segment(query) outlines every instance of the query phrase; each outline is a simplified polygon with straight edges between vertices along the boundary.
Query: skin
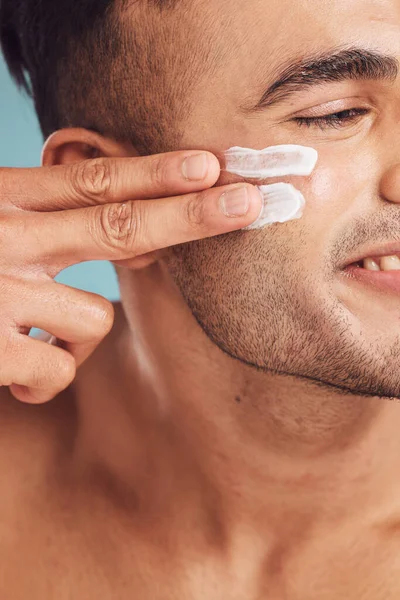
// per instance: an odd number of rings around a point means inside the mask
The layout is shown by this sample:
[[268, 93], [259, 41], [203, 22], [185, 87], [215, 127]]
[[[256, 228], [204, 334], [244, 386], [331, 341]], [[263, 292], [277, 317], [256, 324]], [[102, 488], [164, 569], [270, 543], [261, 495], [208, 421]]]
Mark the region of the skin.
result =
[[[30, 407], [15, 400], [34, 401], [20, 389], [4, 390], [1, 442], [4, 485], [1, 559], [4, 594], [16, 598], [70, 597], [79, 586], [80, 598], [192, 598], [360, 600], [396, 599], [400, 594], [399, 563], [399, 393], [398, 356], [400, 336], [398, 297], [348, 279], [339, 267], [369, 245], [398, 240], [399, 168], [395, 137], [398, 126], [399, 80], [329, 83], [291, 97], [289, 101], [246, 118], [238, 107], [246, 101], [257, 101], [265, 84], [274, 82], [275, 68], [285, 60], [352, 44], [400, 58], [400, 8], [397, 2], [285, 0], [268, 4], [256, 0], [213, 3], [208, 1], [194, 3], [193, 26], [204, 9], [215, 29], [215, 51], [220, 61], [211, 76], [199, 82], [181, 149], [207, 149], [218, 155], [233, 144], [257, 148], [289, 142], [313, 146], [320, 152], [318, 166], [310, 178], [290, 179], [308, 199], [303, 219], [253, 232], [239, 232], [175, 246], [143, 263], [117, 263], [121, 292], [112, 330], [80, 366], [72, 383], [50, 403]], [[104, 155], [136, 155], [136, 150], [75, 130], [56, 133], [43, 155], [45, 164], [70, 163], [86, 158], [88, 147]], [[367, 112], [349, 124], [330, 129], [299, 126], [292, 115], [328, 114], [327, 103], [339, 110], [368, 107]], [[216, 185], [238, 181], [221, 171]], [[204, 211], [190, 211], [201, 224]], [[46, 400], [51, 393], [42, 390], [36, 400]], [[75, 324], [87, 323], [80, 315]]]

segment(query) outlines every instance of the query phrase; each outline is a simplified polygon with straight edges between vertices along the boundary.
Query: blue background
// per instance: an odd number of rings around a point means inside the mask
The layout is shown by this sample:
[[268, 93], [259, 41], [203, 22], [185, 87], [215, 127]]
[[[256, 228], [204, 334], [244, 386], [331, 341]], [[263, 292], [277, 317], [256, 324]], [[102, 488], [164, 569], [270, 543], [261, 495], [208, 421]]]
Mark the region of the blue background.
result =
[[[9, 75], [4, 61], [0, 56], [0, 167], [24, 167], [39, 166], [43, 140], [30, 99], [16, 88]], [[70, 267], [58, 275], [56, 280], [68, 285], [102, 295], [112, 301], [120, 299], [117, 278], [111, 263], [100, 261], [91, 261]]]

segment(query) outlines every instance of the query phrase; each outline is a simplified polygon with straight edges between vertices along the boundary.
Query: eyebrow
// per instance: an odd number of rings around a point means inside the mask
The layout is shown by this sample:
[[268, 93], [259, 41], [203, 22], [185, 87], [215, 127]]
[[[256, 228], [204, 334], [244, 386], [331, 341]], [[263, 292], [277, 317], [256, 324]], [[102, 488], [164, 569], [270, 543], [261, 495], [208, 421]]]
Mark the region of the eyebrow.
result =
[[255, 106], [242, 106], [242, 111], [251, 113], [265, 109], [288, 99], [291, 95], [321, 84], [349, 80], [386, 80], [392, 82], [396, 79], [399, 72], [399, 62], [393, 57], [362, 49], [354, 48], [340, 51], [327, 53], [315, 57], [304, 59], [290, 65], [283, 70], [276, 81], [265, 91]]

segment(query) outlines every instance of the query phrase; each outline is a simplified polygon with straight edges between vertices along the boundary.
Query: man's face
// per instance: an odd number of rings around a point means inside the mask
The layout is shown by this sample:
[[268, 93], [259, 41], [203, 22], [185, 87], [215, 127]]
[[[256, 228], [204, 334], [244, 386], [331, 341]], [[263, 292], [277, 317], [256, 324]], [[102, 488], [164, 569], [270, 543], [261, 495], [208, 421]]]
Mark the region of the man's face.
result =
[[[215, 28], [215, 44], [209, 52], [215, 53], [216, 66], [210, 76], [198, 82], [194, 96], [194, 110], [185, 125], [186, 134], [181, 148], [203, 148], [219, 153], [234, 145], [260, 149], [271, 145], [298, 144], [317, 148], [320, 157], [313, 175], [307, 178], [288, 177], [279, 179], [293, 184], [304, 194], [307, 204], [302, 219], [253, 231], [242, 231], [174, 248], [170, 270], [199, 323], [214, 342], [230, 355], [260, 368], [303, 377], [362, 394], [400, 397], [400, 274], [372, 273], [349, 265], [363, 257], [400, 254], [400, 146], [400, 80], [396, 75], [396, 59], [400, 59], [400, 0], [206, 0], [195, 4], [193, 27]], [[254, 109], [266, 90], [283, 76], [292, 80], [265, 98], [265, 106]], [[370, 282], [368, 274], [380, 281], [392, 279], [387, 290]], [[240, 180], [222, 172], [219, 185]]]

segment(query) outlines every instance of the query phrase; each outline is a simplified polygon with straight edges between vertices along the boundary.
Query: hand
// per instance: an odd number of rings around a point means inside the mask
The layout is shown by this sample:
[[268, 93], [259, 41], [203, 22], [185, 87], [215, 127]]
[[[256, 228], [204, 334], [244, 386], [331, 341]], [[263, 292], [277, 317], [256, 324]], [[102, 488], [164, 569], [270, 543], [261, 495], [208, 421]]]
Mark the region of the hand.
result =
[[[170, 246], [237, 230], [254, 222], [260, 213], [261, 198], [256, 188], [249, 184], [238, 184], [210, 189], [217, 181], [220, 171], [219, 162], [213, 154], [204, 153], [205, 159], [186, 160], [198, 156], [199, 152], [186, 151], [135, 158], [86, 160], [72, 165], [29, 169], [0, 169], [0, 386], [9, 386], [14, 397], [24, 402], [37, 403], [49, 401], [69, 386], [76, 376], [76, 370], [91, 354], [112, 328], [114, 317], [113, 303], [98, 295], [71, 288], [54, 281], [54, 277], [65, 268], [84, 261], [105, 260], [138, 269], [154, 260], [154, 252]], [[28, 335], [33, 326], [55, 336], [56, 344], [52, 345]], [[238, 196], [238, 189], [246, 190], [244, 199]], [[230, 205], [228, 191], [235, 191]]]

